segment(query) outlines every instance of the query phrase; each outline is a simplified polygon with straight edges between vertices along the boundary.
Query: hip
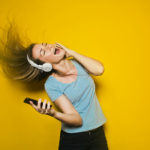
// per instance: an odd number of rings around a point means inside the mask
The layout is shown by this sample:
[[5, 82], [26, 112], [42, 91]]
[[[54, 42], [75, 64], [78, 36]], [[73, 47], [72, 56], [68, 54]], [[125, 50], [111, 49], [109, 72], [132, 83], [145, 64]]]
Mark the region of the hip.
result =
[[101, 140], [103, 141], [104, 139], [106, 142], [106, 139], [104, 131], [103, 126], [101, 126], [95, 129], [90, 130], [82, 132], [72, 133], [67, 133], [62, 130], [61, 129], [60, 136], [60, 143], [66, 144], [81, 145], [81, 144], [84, 145], [90, 144], [92, 141]]
[[59, 150], [69, 150], [67, 149], [76, 150], [84, 150], [88, 149], [103, 150], [108, 150], [107, 141], [104, 133], [103, 126], [101, 126], [95, 129], [82, 132], [74, 133], [67, 133], [61, 130], [60, 137], [59, 146]]

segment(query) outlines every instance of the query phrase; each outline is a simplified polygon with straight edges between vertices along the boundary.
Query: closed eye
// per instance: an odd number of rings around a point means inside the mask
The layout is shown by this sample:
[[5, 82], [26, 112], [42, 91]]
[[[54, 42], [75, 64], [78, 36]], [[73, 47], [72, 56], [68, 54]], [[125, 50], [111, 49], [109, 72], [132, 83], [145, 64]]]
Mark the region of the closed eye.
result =
[[43, 51], [43, 57], [45, 55], [45, 51], [43, 49], [42, 53]]
[[40, 55], [43, 56], [45, 55], [45, 51], [41, 49], [40, 51]]

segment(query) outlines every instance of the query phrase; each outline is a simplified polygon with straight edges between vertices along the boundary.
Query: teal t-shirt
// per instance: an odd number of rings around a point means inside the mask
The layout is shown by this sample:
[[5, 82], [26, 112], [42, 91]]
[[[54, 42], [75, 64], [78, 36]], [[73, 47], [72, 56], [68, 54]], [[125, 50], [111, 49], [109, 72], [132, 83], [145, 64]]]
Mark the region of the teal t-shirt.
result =
[[82, 126], [78, 127], [72, 126], [70, 126], [62, 122], [61, 125], [61, 129], [66, 132], [71, 133], [81, 132], [93, 129], [98, 127], [102, 125], [106, 122], [106, 119], [103, 113], [99, 102], [96, 95], [95, 90], [95, 85], [94, 81], [91, 76], [90, 76], [86, 70], [79, 62], [74, 59], [70, 60], [75, 66], [78, 72], [78, 75], [76, 80], [70, 83], [63, 83], [59, 81], [55, 78], [53, 76], [49, 76], [44, 85], [47, 93], [51, 100], [52, 101], [54, 102], [57, 98], [63, 94], [70, 100], [72, 104], [78, 112], [82, 118], [83, 122]]

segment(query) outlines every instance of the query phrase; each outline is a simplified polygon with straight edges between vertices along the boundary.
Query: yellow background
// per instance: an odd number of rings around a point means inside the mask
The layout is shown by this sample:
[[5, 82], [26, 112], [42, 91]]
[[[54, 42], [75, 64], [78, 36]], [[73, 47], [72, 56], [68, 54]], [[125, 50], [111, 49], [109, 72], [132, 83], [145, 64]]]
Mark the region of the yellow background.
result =
[[[103, 111], [107, 119], [105, 126], [105, 132], [108, 144], [110, 150], [150, 150], [150, 144], [149, 140], [150, 132], [150, 96], [149, 92], [150, 78], [150, 63], [149, 59], [150, 49], [150, 2], [147, 0], [131, 0], [119, 1], [109, 0], [105, 1], [95, 0], [33, 0], [29, 1], [23, 0], [4, 0], [0, 2], [0, 26], [5, 26], [7, 23], [7, 18], [14, 20], [20, 29], [20, 34], [26, 34], [32, 42], [46, 42], [51, 43], [58, 42], [73, 50], [85, 55], [90, 56], [101, 61], [104, 65], [105, 71], [103, 75], [95, 78], [97, 88], [96, 92]], [[42, 98], [42, 100], [49, 99], [44, 89], [39, 91], [27, 89], [22, 84], [11, 82], [1, 73], [0, 78], [1, 89], [0, 92], [1, 97], [0, 118], [0, 149], [3, 150], [45, 150], [43, 149], [57, 150], [59, 140], [60, 122], [54, 118], [44, 115], [39, 114], [30, 106], [23, 103], [24, 98], [28, 96], [37, 99]]]

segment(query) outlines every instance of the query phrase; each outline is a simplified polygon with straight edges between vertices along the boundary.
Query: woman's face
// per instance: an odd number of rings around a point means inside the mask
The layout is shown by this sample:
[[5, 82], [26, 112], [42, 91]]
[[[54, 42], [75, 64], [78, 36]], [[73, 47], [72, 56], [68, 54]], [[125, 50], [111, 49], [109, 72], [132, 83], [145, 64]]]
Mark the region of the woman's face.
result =
[[55, 49], [56, 44], [52, 44], [43, 43], [39, 44], [35, 44], [32, 50], [32, 55], [34, 59], [38, 59], [37, 58], [42, 61], [45, 62], [52, 63], [50, 64], [55, 64], [57, 63], [64, 58], [65, 52], [63, 49], [59, 48]]

